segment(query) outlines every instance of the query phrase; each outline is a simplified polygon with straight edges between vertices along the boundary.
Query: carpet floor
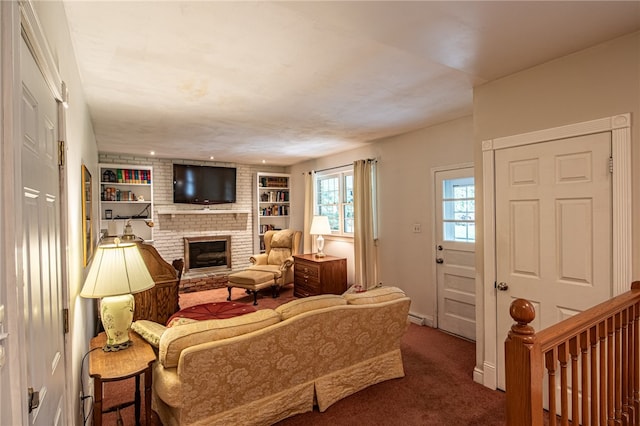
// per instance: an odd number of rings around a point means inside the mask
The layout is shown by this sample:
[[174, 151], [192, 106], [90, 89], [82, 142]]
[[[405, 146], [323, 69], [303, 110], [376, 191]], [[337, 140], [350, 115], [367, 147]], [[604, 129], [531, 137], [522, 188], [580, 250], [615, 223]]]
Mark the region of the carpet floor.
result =
[[[405, 377], [388, 381], [369, 387], [334, 404], [321, 414], [316, 407], [312, 412], [294, 416], [277, 423], [278, 426], [329, 425], [335, 426], [360, 425], [389, 425], [449, 425], [453, 426], [472, 425], [506, 425], [504, 392], [491, 390], [473, 381], [472, 375], [475, 364], [475, 344], [432, 328], [411, 324], [402, 340], [401, 348], [405, 370]], [[226, 288], [180, 294], [180, 308], [204, 303], [226, 301], [228, 294]], [[106, 384], [104, 394], [104, 407], [120, 403], [133, 395], [133, 378], [127, 381]], [[257, 309], [273, 308], [294, 298], [292, 285], [284, 288], [279, 298], [273, 299], [268, 291], [259, 295]], [[253, 296], [245, 294], [243, 289], [233, 289], [232, 296], [233, 302], [253, 304]], [[132, 406], [121, 411], [124, 426], [135, 424]], [[103, 418], [103, 425], [117, 425], [115, 413], [110, 413]], [[148, 425], [161, 425], [155, 414]]]

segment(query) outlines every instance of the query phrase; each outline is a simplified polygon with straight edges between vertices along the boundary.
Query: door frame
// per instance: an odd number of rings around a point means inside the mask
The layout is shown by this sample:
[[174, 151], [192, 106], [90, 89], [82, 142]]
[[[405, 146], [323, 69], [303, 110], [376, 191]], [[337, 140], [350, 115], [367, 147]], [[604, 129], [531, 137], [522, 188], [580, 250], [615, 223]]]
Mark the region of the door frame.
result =
[[[435, 303], [433, 320], [431, 325], [435, 328], [439, 328], [438, 319], [438, 301], [437, 268], [435, 262], [438, 254], [437, 251], [437, 244], [438, 240], [437, 233], [437, 215], [434, 210], [432, 217], [431, 231], [432, 239], [431, 250], [432, 252], [431, 259], [433, 259], [434, 265], [432, 269], [432, 282], [436, 284], [433, 291], [433, 295]], [[433, 205], [434, 209], [439, 208], [437, 201], [436, 175], [438, 172], [442, 172], [470, 168], [474, 170], [474, 183], [475, 181], [475, 166], [473, 162], [466, 163], [462, 163], [444, 166], [431, 167], [431, 174]], [[476, 318], [478, 317], [477, 310], [478, 306], [477, 304], [478, 300], [476, 295]], [[476, 222], [476, 230], [477, 228], [477, 220]], [[476, 327], [476, 334], [477, 332], [477, 325]]]
[[483, 197], [483, 275], [478, 277], [476, 286], [478, 301], [477, 310], [477, 319], [483, 334], [477, 338], [476, 349], [478, 363], [474, 370], [474, 380], [492, 389], [497, 388], [497, 351], [502, 349], [505, 336], [497, 336], [497, 297], [494, 285], [496, 280], [495, 171], [495, 151], [501, 149], [603, 132], [611, 132], [612, 156], [615, 172], [612, 177], [612, 254], [613, 258], [612, 271], [612, 295], [618, 295], [629, 290], [632, 274], [632, 243], [631, 226], [632, 222], [631, 159], [631, 114], [627, 113], [619, 115], [521, 134], [482, 141], [483, 181], [482, 185]]

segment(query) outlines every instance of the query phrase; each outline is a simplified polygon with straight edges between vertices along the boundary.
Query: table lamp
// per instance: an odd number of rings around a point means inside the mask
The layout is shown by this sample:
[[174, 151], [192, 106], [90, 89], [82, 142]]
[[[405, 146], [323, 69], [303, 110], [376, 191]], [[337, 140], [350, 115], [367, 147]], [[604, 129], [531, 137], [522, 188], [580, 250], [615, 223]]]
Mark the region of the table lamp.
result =
[[315, 257], [323, 257], [327, 256], [323, 253], [324, 244], [324, 240], [323, 235], [327, 235], [331, 234], [331, 228], [329, 222], [328, 216], [314, 216], [312, 222], [310, 232], [311, 235], [317, 235], [317, 242], [318, 252]]
[[132, 344], [129, 338], [129, 330], [132, 323], [134, 310], [134, 299], [133, 294], [152, 288], [155, 284], [136, 244], [132, 243], [122, 243], [116, 237], [113, 244], [107, 244], [98, 246], [80, 295], [86, 298], [101, 298], [100, 309], [101, 319], [107, 339], [104, 351], [116, 351], [127, 348]]

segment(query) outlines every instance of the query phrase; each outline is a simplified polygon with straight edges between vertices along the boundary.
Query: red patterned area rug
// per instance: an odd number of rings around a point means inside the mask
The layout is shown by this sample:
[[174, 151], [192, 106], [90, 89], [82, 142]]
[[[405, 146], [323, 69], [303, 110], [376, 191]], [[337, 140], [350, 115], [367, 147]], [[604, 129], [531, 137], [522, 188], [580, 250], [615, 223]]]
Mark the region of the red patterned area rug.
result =
[[[281, 288], [279, 297], [275, 298], [272, 297], [271, 289], [265, 289], [258, 292], [258, 305], [253, 306], [253, 295], [246, 293], [242, 288], [233, 288], [231, 302], [252, 306], [257, 310], [269, 308], [273, 309], [289, 301], [297, 299], [293, 294], [293, 283]], [[228, 297], [228, 289], [225, 287], [223, 288], [187, 293], [180, 293], [179, 298], [179, 303], [181, 310], [196, 305], [214, 302], [226, 302]]]
[[167, 326], [175, 325], [174, 322], [179, 323], [181, 319], [197, 320], [198, 321], [213, 319], [225, 319], [243, 315], [247, 313], [255, 312], [256, 310], [253, 306], [242, 303], [230, 302], [216, 302], [200, 304], [183, 308], [171, 316], [167, 322]]

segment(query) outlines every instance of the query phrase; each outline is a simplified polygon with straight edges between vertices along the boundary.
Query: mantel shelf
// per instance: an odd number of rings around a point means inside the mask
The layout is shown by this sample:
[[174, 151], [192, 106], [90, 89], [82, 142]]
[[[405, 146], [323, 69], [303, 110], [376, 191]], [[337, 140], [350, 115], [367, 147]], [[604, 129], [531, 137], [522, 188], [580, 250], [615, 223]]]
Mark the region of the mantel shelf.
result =
[[212, 214], [232, 214], [236, 216], [236, 218], [238, 214], [248, 214], [252, 212], [249, 210], [241, 210], [233, 209], [235, 210], [217, 209], [190, 209], [180, 210], [165, 208], [159, 208], [157, 212], [160, 215], [171, 215], [172, 218], [178, 215], [199, 215], [203, 214], [207, 215]]

